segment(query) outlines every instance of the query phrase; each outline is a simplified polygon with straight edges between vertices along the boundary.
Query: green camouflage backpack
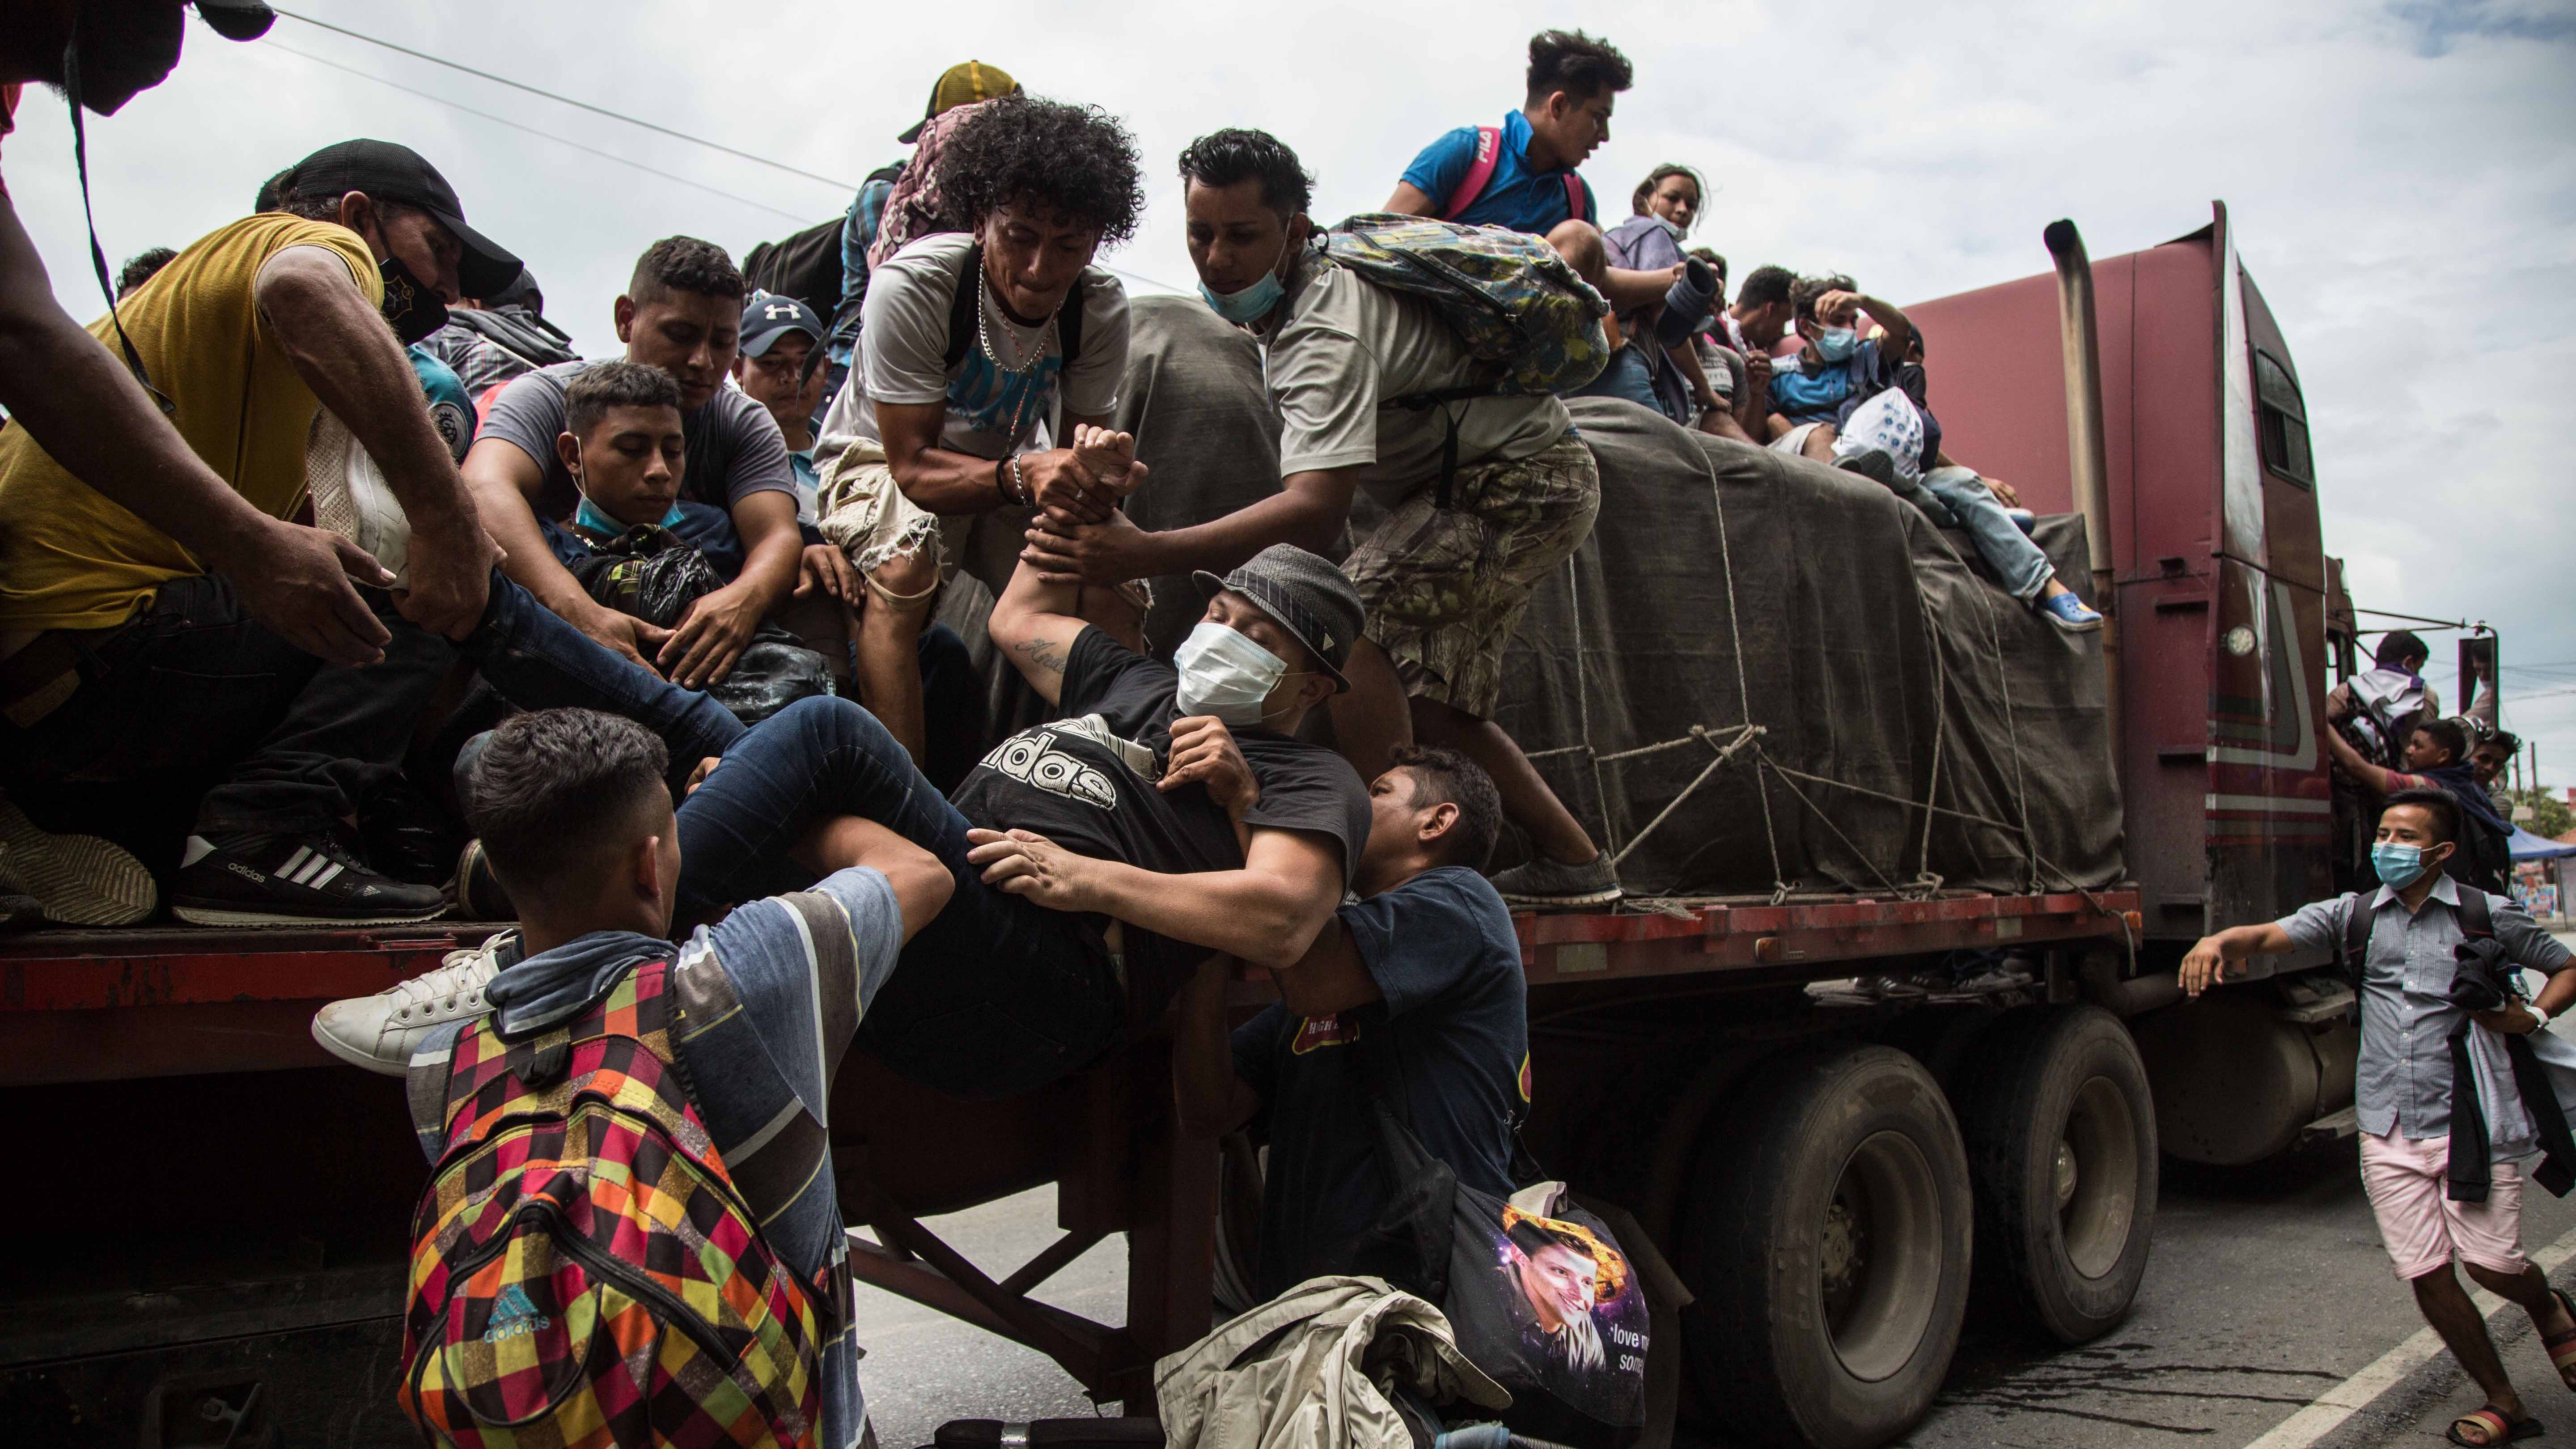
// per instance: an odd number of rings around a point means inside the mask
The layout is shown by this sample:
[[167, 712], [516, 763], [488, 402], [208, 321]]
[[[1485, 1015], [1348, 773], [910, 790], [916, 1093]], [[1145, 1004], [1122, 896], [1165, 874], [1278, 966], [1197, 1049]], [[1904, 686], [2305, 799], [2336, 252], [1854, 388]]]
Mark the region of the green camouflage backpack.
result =
[[1470, 226], [1406, 214], [1361, 214], [1346, 219], [1328, 233], [1326, 249], [1331, 259], [1369, 281], [1430, 300], [1491, 375], [1464, 386], [1390, 400], [1385, 404], [1418, 407], [1467, 397], [1567, 392], [1591, 382], [1607, 364], [1611, 352], [1604, 320], [1611, 310], [1607, 301], [1577, 274], [1543, 238], [1498, 227]]

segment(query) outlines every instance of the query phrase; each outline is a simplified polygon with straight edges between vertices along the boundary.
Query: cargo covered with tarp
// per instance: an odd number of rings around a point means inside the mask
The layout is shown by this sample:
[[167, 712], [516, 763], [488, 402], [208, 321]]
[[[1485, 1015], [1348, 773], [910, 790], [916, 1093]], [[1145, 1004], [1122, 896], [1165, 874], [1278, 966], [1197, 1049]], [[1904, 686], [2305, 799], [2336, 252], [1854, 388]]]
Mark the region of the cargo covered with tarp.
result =
[[[2122, 876], [2119, 803], [2110, 754], [2100, 634], [2067, 635], [1998, 588], [1963, 533], [1943, 530], [1877, 483], [1818, 464], [1689, 432], [1628, 402], [1579, 399], [1570, 407], [1602, 470], [1603, 500], [1592, 538], [1535, 597], [1514, 644], [1498, 716], [1589, 830], [1615, 854], [1631, 894], [1661, 896], [1965, 889], [2013, 892], [2108, 884]], [[1277, 491], [1277, 435], [1253, 342], [1192, 299], [1138, 297], [1117, 425], [1134, 432], [1150, 478], [1128, 506], [1139, 527], [1168, 530], [1220, 517]], [[997, 703], [1014, 723], [1037, 707], [981, 639], [990, 597], [966, 578], [944, 608], [1002, 682]], [[1186, 578], [1154, 580], [1148, 644], [1168, 653], [1204, 608]], [[2072, 516], [2041, 519], [2035, 535], [2069, 585], [2090, 596], [2082, 522]], [[1362, 496], [1357, 526], [1376, 517]]]
[[[2110, 759], [2101, 634], [2067, 635], [1996, 586], [1964, 533], [1943, 530], [1876, 482], [1812, 462], [1687, 431], [1630, 403], [1586, 399], [1570, 405], [1602, 472], [1603, 498], [1592, 538], [1534, 599], [1514, 644], [1497, 721], [1531, 754], [1561, 798], [1616, 857], [1630, 893], [1654, 896], [1953, 888], [2011, 891], [2105, 885], [2122, 876], [2119, 799]], [[2041, 519], [2035, 536], [2069, 586], [2089, 593], [2082, 520], [2070, 516]]]

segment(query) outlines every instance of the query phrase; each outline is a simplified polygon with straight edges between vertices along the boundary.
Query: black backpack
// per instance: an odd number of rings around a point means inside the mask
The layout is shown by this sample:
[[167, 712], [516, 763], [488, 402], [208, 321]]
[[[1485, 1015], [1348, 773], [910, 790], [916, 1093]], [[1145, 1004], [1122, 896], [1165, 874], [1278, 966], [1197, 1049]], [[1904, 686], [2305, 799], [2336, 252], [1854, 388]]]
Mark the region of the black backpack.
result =
[[794, 298], [822, 318], [833, 317], [840, 305], [844, 280], [841, 246], [844, 218], [835, 217], [774, 242], [758, 243], [746, 254], [742, 270], [747, 283], [761, 290]]
[[[838, 333], [845, 319], [840, 314], [847, 280], [842, 260], [846, 216], [837, 216], [773, 242], [756, 243], [744, 257], [742, 269], [746, 282], [760, 290], [795, 298]], [[900, 175], [904, 165], [898, 162], [873, 171], [862, 184], [862, 189], [881, 180], [890, 181]], [[858, 295], [850, 298], [853, 314], [864, 294], [864, 279]]]

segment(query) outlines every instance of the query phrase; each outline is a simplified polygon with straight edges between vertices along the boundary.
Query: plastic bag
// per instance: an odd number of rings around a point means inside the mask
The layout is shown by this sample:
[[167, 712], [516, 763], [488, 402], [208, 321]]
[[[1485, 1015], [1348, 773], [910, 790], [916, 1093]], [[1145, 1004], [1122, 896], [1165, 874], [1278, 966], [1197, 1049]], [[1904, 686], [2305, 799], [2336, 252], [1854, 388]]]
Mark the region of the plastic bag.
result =
[[1890, 387], [1874, 395], [1852, 411], [1841, 426], [1835, 448], [1837, 455], [1846, 456], [1871, 449], [1883, 450], [1891, 457], [1900, 484], [1919, 484], [1925, 433], [1923, 417], [1901, 389]]
[[[572, 572], [595, 601], [659, 627], [674, 628], [696, 600], [725, 586], [723, 580], [695, 547], [658, 525], [641, 525], [596, 548], [592, 554], [574, 565]], [[832, 693], [829, 671], [822, 656], [801, 645], [793, 634], [773, 624], [762, 624], [724, 679], [704, 691], [748, 725], [757, 723], [799, 699]]]

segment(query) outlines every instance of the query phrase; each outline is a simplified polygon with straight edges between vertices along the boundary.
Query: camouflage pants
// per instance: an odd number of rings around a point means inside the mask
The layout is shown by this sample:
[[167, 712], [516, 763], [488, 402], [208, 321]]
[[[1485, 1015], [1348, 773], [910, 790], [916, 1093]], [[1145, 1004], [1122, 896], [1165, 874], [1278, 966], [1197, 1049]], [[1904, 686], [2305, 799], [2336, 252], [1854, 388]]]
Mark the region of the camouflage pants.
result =
[[1425, 487], [1408, 499], [1352, 552], [1344, 566], [1368, 610], [1367, 634], [1389, 652], [1411, 696], [1431, 699], [1478, 718], [1489, 718], [1500, 694], [1503, 656], [1536, 585], [1571, 555], [1590, 533], [1600, 501], [1600, 478], [1594, 459], [1578, 435], [1571, 433], [1531, 457], [1459, 468], [1448, 508], [1437, 507], [1435, 488]]

